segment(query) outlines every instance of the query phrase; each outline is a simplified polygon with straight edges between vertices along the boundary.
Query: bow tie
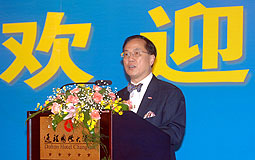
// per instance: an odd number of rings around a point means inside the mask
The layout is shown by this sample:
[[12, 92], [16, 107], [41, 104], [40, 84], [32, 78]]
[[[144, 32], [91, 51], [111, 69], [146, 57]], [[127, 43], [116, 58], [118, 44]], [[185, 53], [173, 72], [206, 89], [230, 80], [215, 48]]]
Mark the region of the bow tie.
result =
[[127, 87], [128, 92], [130, 92], [130, 94], [133, 90], [137, 90], [137, 92], [140, 92], [141, 90], [141, 88], [143, 84], [141, 83], [140, 83], [137, 85], [136, 85], [129, 83]]

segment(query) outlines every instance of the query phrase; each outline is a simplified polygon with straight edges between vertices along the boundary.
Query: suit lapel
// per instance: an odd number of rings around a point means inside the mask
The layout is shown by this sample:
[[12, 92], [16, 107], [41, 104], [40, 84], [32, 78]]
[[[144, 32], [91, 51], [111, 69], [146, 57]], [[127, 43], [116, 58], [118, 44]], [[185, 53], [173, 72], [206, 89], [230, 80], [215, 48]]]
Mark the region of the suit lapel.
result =
[[127, 91], [127, 87], [122, 91], [124, 92], [120, 92], [119, 95], [122, 99], [123, 100], [129, 100], [130, 93]]
[[137, 114], [142, 117], [146, 114], [148, 106], [150, 106], [151, 102], [152, 104], [152, 99], [157, 92], [156, 93], [157, 87], [157, 79], [153, 74], [153, 77], [150, 83], [149, 84], [147, 89], [144, 95], [138, 110]]

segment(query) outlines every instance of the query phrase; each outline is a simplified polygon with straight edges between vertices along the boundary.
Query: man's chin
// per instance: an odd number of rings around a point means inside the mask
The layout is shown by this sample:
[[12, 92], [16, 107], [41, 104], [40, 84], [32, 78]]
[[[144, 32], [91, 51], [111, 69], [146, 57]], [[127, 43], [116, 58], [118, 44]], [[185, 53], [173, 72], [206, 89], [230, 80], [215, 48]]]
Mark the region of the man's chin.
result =
[[133, 71], [129, 71], [125, 73], [131, 78], [134, 77], [136, 77], [136, 73], [133, 72]]
[[134, 74], [126, 73], [129, 77], [131, 79], [133, 79], [137, 76]]

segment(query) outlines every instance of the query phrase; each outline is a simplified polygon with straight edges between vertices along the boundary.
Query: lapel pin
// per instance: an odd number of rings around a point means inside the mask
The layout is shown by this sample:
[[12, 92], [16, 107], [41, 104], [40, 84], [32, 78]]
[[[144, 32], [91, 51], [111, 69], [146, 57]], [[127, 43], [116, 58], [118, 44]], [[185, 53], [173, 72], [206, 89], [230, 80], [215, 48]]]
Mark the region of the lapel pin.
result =
[[152, 99], [152, 97], [148, 97], [148, 99]]

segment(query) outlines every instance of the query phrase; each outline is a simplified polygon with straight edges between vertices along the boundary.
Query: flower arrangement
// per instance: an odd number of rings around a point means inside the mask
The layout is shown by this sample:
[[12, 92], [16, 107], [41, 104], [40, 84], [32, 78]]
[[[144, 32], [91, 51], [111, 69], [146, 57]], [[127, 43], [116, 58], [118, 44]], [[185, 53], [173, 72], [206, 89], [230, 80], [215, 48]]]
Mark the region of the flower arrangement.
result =
[[[65, 129], [69, 132], [73, 130], [73, 128], [80, 126], [87, 129], [89, 133], [85, 132], [82, 134], [86, 134], [86, 140], [87, 146], [91, 142], [98, 142], [98, 136], [95, 131], [96, 125], [100, 117], [100, 112], [103, 110], [110, 110], [114, 113], [119, 113], [117, 114], [122, 115], [124, 111], [128, 111], [132, 106], [130, 101], [121, 101], [121, 98], [117, 97], [110, 87], [101, 87], [93, 84], [93, 88], [87, 86], [81, 85], [77, 85], [71, 88], [63, 87], [63, 89], [53, 89], [53, 96], [49, 96], [42, 107], [38, 102], [36, 110], [39, 110], [31, 115], [28, 119], [32, 118], [38, 114], [46, 111], [50, 111], [50, 116], [52, 120], [52, 126], [55, 131], [57, 127], [61, 121], [66, 120]], [[69, 123], [70, 127], [66, 127]]]

